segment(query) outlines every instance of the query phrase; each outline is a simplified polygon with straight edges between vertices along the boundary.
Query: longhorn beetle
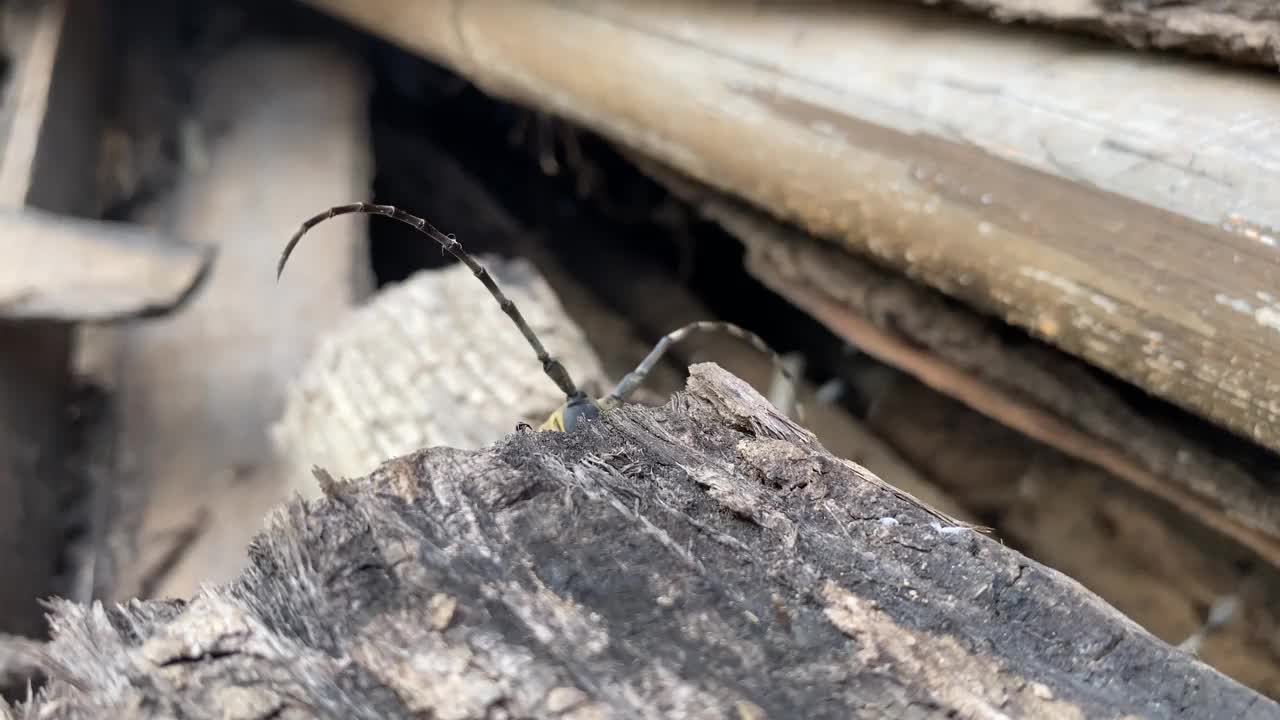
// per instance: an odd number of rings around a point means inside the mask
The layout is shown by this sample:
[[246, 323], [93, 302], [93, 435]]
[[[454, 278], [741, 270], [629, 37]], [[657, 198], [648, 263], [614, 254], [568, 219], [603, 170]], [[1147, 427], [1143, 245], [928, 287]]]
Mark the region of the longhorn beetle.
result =
[[532, 348], [545, 373], [565, 395], [566, 401], [539, 427], [540, 431], [574, 431], [583, 419], [598, 417], [600, 412], [617, 407], [625, 401], [626, 397], [643, 383], [648, 374], [670, 347], [696, 331], [721, 331], [744, 341], [771, 357], [787, 381], [794, 384], [795, 380], [777, 354], [757, 335], [731, 323], [714, 321], [693, 322], [664, 336], [634, 370], [622, 378], [611, 392], [603, 398], [593, 399], [577, 386], [564, 366], [558, 359], [549, 354], [514, 302], [505, 295], [485, 268], [463, 248], [455, 238], [440, 231], [430, 223], [393, 206], [360, 202], [333, 207], [303, 222], [284, 248], [277, 266], [278, 281], [290, 256], [301, 239], [308, 231], [328, 219], [345, 214], [363, 214], [380, 215], [405, 223], [436, 241], [442, 248], [468, 267], [490, 292], [504, 312], [514, 323]]

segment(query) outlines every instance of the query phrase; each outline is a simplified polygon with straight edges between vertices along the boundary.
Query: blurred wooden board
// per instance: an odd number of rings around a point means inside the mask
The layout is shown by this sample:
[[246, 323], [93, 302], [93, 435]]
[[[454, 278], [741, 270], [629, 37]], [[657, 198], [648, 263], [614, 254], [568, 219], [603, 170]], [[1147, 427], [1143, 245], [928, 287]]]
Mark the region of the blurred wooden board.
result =
[[[0, 6], [0, 48], [8, 62], [0, 96], [0, 212], [17, 216], [34, 208], [51, 213], [82, 216], [95, 210], [94, 173], [101, 116], [99, 84], [107, 65], [102, 49], [102, 15], [97, 0], [51, 0], [39, 3], [10, 3]], [[45, 632], [44, 608], [38, 600], [60, 591], [55, 579], [64, 546], [59, 504], [69, 482], [63, 453], [67, 442], [66, 414], [70, 391], [71, 326], [60, 321], [0, 320], [0, 489], [0, 631], [38, 636]], [[22, 261], [11, 253], [13, 238], [7, 231], [0, 243], [0, 276], [22, 270]]]
[[167, 312], [194, 291], [214, 256], [210, 249], [177, 242], [128, 223], [112, 223], [57, 215], [28, 208], [23, 210], [0, 209], [0, 316], [8, 318], [101, 321]]
[[368, 85], [364, 67], [345, 53], [320, 45], [268, 41], [233, 45], [198, 70], [192, 117], [205, 134], [207, 164], [188, 168], [173, 192], [153, 206], [149, 226], [218, 249], [218, 259], [199, 293], [177, 314], [122, 328], [109, 364], [116, 373], [113, 383], [118, 404], [120, 473], [125, 483], [138, 489], [141, 512], [128, 530], [138, 544], [117, 561], [126, 571], [113, 586], [115, 597], [191, 595], [201, 583], [232, 579], [246, 561], [245, 548], [270, 508], [288, 496], [289, 481], [274, 452], [267, 429], [283, 410], [286, 385], [298, 372], [320, 333], [334, 324], [371, 289], [363, 218], [340, 218], [320, 228], [299, 250], [283, 282], [276, 282], [275, 265], [283, 245], [302, 221], [330, 205], [368, 196], [371, 180], [366, 112]]
[[492, 92], [567, 116], [859, 254], [867, 255], [1006, 320], [1114, 374], [1273, 449], [1280, 446], [1280, 229], [1280, 88], [1270, 76], [1089, 43], [1074, 36], [1002, 26], [936, 11], [877, 3], [734, 4], [706, 2], [566, 2], [418, 4], [394, 0], [309, 0], [313, 4], [458, 70]]

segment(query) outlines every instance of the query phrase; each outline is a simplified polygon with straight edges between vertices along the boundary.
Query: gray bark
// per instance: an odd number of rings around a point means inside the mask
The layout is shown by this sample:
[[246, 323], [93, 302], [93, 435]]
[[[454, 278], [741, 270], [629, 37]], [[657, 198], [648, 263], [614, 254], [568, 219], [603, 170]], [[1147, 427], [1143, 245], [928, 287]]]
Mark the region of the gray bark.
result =
[[1003, 22], [1018, 21], [1086, 32], [1141, 49], [1184, 51], [1237, 63], [1264, 65], [1273, 68], [1280, 65], [1280, 5], [1264, 0], [1041, 0], [1035, 3], [1021, 0], [924, 0], [925, 4], [961, 7]]
[[28, 711], [43, 718], [112, 717], [573, 717], [1038, 717], [1274, 717], [1280, 707], [1150, 636], [1078, 584], [966, 528], [952, 527], [854, 464], [835, 458], [742, 381], [707, 363], [692, 367], [688, 389], [662, 408], [625, 407], [573, 434], [516, 433], [482, 451], [429, 448], [388, 462], [363, 480], [325, 483], [327, 497], [282, 508], [252, 546], [250, 567], [233, 584], [204, 590], [190, 601], [150, 601], [110, 610], [59, 604], [44, 664], [52, 679]]

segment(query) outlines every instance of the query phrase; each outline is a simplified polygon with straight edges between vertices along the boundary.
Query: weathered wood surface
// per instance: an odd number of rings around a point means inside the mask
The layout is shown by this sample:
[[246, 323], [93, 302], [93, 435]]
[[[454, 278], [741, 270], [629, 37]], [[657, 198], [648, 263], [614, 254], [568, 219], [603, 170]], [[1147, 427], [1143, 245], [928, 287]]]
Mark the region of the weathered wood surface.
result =
[[214, 257], [210, 249], [174, 242], [128, 223], [109, 223], [57, 215], [28, 208], [21, 210], [0, 210], [0, 311], [0, 316], [11, 318], [74, 321], [104, 321], [167, 312], [191, 295]]
[[172, 191], [142, 211], [145, 223], [160, 232], [218, 248], [218, 259], [199, 293], [179, 314], [122, 327], [103, 363], [117, 403], [120, 484], [133, 504], [122, 510], [112, 535], [129, 541], [116, 542], [114, 597], [189, 595], [203, 582], [234, 578], [246, 561], [243, 550], [270, 508], [288, 496], [289, 485], [267, 431], [283, 410], [286, 384], [296, 375], [320, 335], [371, 290], [364, 219], [340, 218], [316, 230], [277, 284], [274, 270], [280, 251], [300, 222], [330, 205], [368, 196], [371, 179], [366, 112], [368, 81], [362, 65], [343, 51], [306, 42], [245, 42], [222, 50], [197, 72], [192, 118], [204, 135], [206, 164], [188, 168]]
[[[1280, 569], [1266, 564], [1250, 549], [1108, 473], [1045, 447], [904, 376], [875, 393], [866, 423], [941, 488], [997, 528], [1001, 541], [1073, 578], [1167, 643], [1179, 645], [1203, 633], [1198, 656], [1215, 668], [1271, 698], [1280, 701]], [[1232, 609], [1223, 625], [1209, 628], [1205, 623], [1225, 604]]]
[[1093, 33], [1140, 48], [1181, 50], [1236, 62], [1256, 64], [1274, 68], [1280, 65], [1280, 12], [1272, 0], [1201, 0], [1118, 2], [1114, 0], [1040, 0], [1036, 2], [1021, 0], [924, 0], [925, 4], [965, 8], [1003, 22], [1019, 21]]
[[[94, 211], [94, 172], [101, 113], [100, 75], [108, 65], [102, 55], [101, 9], [95, 0], [52, 0], [40, 3], [10, 3], [0, 6], [0, 33], [7, 61], [0, 99], [0, 213], [20, 213], [34, 208], [53, 213], [84, 215]], [[55, 577], [65, 544], [57, 505], [69, 482], [62, 455], [67, 443], [66, 413], [70, 390], [71, 327], [63, 321], [0, 321], [0, 577], [0, 631], [41, 637], [45, 631], [44, 612], [37, 599], [58, 590]], [[0, 239], [0, 276], [23, 261], [11, 255], [10, 238]]]
[[704, 2], [569, 2], [418, 4], [396, 1], [308, 0], [313, 4], [462, 72], [488, 91], [564, 115], [859, 254], [868, 255], [1017, 325], [1150, 391], [1273, 449], [1280, 448], [1280, 382], [1271, 370], [1280, 363], [1278, 238], [1280, 169], [1273, 118], [1280, 117], [1280, 88], [1269, 76], [1083, 42], [1078, 37], [1002, 26], [928, 9], [865, 3], [739, 4]]
[[1073, 581], [967, 529], [949, 528], [856, 466], [828, 455], [807, 432], [779, 414], [744, 382], [710, 364], [693, 366], [688, 390], [660, 409], [627, 406], [576, 434], [516, 433], [485, 450], [428, 449], [389, 462], [363, 480], [330, 483], [325, 499], [283, 507], [253, 546], [251, 565], [237, 581], [184, 601], [134, 603], [114, 611], [62, 604], [44, 664], [52, 679], [30, 710], [40, 717], [331, 717], [552, 718], [1142, 717], [1273, 718], [1280, 707], [1150, 636]]
[[[387, 458], [406, 454], [423, 447], [483, 448], [508, 435], [521, 420], [538, 427], [565, 399], [556, 386], [547, 378], [528, 343], [487, 290], [465, 265], [455, 264], [442, 269], [421, 271], [402, 283], [384, 288], [367, 304], [343, 318], [342, 324], [323, 336], [288, 389], [282, 418], [271, 429], [284, 457], [294, 462], [291, 474], [297, 492], [308, 498], [321, 491], [309, 477], [309, 469], [317, 463], [339, 476], [354, 477], [367, 474]], [[546, 345], [566, 366], [578, 384], [599, 397], [608, 384], [601, 364], [581, 330], [568, 316], [544, 278], [527, 262], [480, 256], [480, 260]]]
[[1280, 569], [1280, 490], [1253, 465], [1244, 465], [1203, 440], [1173, 428], [1166, 418], [1150, 418], [1089, 373], [1079, 361], [1045, 346], [1030, 344], [1011, 349], [1001, 338], [1000, 324], [965, 309], [936, 292], [823, 243], [747, 205], [642, 159], [636, 160], [644, 170], [745, 243], [747, 269], [775, 292], [797, 304], [853, 345], [1002, 424], [1106, 472], [1168, 502], [1199, 521], [1252, 549]]

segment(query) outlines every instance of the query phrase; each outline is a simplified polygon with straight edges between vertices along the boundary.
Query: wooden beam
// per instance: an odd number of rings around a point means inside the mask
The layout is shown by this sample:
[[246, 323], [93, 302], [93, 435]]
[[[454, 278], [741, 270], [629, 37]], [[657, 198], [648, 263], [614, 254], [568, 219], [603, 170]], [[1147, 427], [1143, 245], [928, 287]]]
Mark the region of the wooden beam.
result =
[[418, 4], [386, 0], [308, 0], [395, 42], [458, 69], [487, 90], [567, 116], [725, 191], [734, 193], [854, 253], [865, 254], [991, 313], [1154, 393], [1275, 450], [1280, 445], [1280, 281], [1280, 167], [1274, 118], [1280, 117], [1280, 88], [1269, 77], [1082, 42], [1076, 37], [1001, 26], [926, 10], [878, 3], [731, 4], [712, 2], [565, 2]]
[[76, 321], [103, 321], [168, 312], [193, 292], [214, 258], [211, 248], [174, 242], [161, 235], [127, 223], [110, 223], [53, 214], [32, 209], [0, 211], [0, 310], [0, 318]]

